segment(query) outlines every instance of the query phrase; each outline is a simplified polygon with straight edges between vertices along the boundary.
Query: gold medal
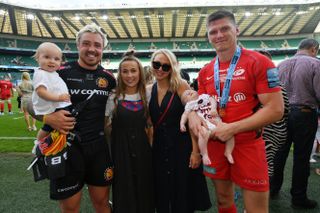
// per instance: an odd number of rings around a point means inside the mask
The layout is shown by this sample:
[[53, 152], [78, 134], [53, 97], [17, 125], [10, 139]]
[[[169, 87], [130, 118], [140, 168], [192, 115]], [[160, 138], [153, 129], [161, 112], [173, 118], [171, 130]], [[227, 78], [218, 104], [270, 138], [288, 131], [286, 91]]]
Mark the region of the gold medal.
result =
[[221, 118], [225, 116], [226, 114], [225, 108], [220, 108], [219, 110], [219, 114]]

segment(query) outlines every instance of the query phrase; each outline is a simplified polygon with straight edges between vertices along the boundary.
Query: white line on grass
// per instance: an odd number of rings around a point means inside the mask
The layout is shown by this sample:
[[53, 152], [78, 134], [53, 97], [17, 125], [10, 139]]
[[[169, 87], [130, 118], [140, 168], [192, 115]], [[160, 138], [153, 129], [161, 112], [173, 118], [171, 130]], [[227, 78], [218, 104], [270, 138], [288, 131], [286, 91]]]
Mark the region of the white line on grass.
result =
[[0, 137], [0, 140], [26, 140], [35, 139], [35, 137]]
[[20, 116], [22, 117], [17, 117], [13, 118], [14, 120], [24, 118], [24, 116]]

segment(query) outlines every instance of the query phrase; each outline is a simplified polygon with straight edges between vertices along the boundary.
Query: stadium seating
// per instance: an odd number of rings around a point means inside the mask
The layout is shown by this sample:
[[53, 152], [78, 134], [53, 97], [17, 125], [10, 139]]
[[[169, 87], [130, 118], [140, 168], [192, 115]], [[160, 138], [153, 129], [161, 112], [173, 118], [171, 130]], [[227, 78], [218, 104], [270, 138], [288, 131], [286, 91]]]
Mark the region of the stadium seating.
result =
[[[14, 85], [15, 86], [17, 86], [21, 81], [21, 76], [22, 72], [14, 70], [12, 70], [8, 69], [8, 70], [1, 71], [0, 74], [0, 79], [4, 79], [4, 76], [8, 76], [8, 74], [11, 78], [10, 82], [11, 81]], [[32, 78], [32, 73], [31, 76]]]
[[[182, 50], [192, 50], [190, 51], [205, 50], [212, 49], [211, 45], [204, 39], [203, 41], [157, 41], [153, 42], [131, 41], [116, 41], [110, 40], [110, 43], [106, 51], [126, 51], [129, 49], [134, 49], [138, 51], [149, 51], [155, 49], [165, 48], [177, 51]], [[244, 38], [240, 38], [239, 43], [242, 47], [249, 49], [278, 49], [297, 48], [299, 43], [303, 38], [277, 39], [269, 39], [249, 40]], [[35, 50], [42, 41], [28, 40], [18, 39], [4, 38], [0, 38], [0, 48], [13, 48], [31, 50]], [[68, 42], [55, 42], [62, 50], [67, 51], [76, 51], [76, 45], [74, 41]]]
[[[115, 72], [118, 68], [122, 53], [130, 49], [133, 49], [138, 52], [144, 52], [148, 54], [139, 57], [143, 65], [143, 66], [150, 65], [150, 54], [147, 52], [151, 52], [157, 49], [165, 48], [170, 49], [177, 53], [181, 52], [181, 54], [177, 54], [180, 65], [182, 69], [195, 72], [194, 74], [213, 58], [214, 54], [209, 54], [212, 50], [212, 46], [206, 39], [194, 41], [184, 41], [180, 39], [176, 41], [162, 41], [156, 40], [153, 42], [149, 40], [144, 42], [140, 41], [131, 41], [111, 40], [105, 51], [107, 53], [113, 52], [118, 54], [106, 54], [107, 58], [102, 59], [102, 65], [106, 68]], [[0, 48], [2, 52], [0, 59], [0, 72], [10, 72], [12, 77], [12, 81], [16, 83], [20, 80], [21, 75], [21, 71], [28, 69], [32, 74], [32, 69], [37, 66], [36, 61], [30, 56], [25, 56], [26, 52], [31, 55], [42, 41], [6, 38], [0, 38]], [[240, 38], [239, 45], [248, 49], [264, 49], [276, 51], [290, 50], [293, 55], [291, 48], [296, 50], [302, 38], [274, 39], [260, 39], [254, 40], [250, 39]], [[57, 41], [56, 44], [65, 52], [71, 51], [71, 54], [66, 54], [67, 58], [67, 61], [75, 60], [78, 55], [72, 53], [77, 51], [76, 43], [73, 41], [68, 42], [64, 41]], [[293, 56], [291, 55], [284, 55], [288, 53], [281, 53], [281, 55], [274, 54], [273, 60], [276, 65], [286, 58]], [[192, 53], [199, 51], [199, 54], [195, 54], [195, 58], [191, 53], [188, 58], [189, 51]], [[201, 51], [209, 51], [208, 54], [204, 55]], [[23, 51], [25, 54], [18, 54]]]
[[32, 57], [28, 56], [17, 56], [9, 54], [2, 54], [0, 58], [0, 65], [4, 65], [21, 66], [37, 66], [37, 64], [35, 60]]

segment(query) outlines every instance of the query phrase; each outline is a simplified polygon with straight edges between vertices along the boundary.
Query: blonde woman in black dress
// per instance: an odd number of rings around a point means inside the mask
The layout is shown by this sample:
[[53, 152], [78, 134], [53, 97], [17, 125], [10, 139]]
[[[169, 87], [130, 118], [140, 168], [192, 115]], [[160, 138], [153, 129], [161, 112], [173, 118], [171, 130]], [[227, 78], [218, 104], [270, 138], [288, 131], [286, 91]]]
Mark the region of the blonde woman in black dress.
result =
[[190, 88], [186, 81], [182, 80], [177, 60], [175, 56], [171, 51], [164, 49], [159, 49], [152, 55], [151, 60], [152, 71], [157, 82], [147, 88], [151, 93], [151, 97], [149, 105], [150, 114], [154, 129], [153, 146], [153, 158], [155, 193], [156, 209], [158, 213], [191, 213], [197, 210], [206, 210], [210, 208], [211, 204], [209, 198], [206, 182], [202, 172], [201, 157], [199, 153], [199, 149], [196, 141], [192, 141], [189, 132], [180, 132], [180, 120], [181, 116], [184, 111], [184, 107], [180, 99], [183, 92]]

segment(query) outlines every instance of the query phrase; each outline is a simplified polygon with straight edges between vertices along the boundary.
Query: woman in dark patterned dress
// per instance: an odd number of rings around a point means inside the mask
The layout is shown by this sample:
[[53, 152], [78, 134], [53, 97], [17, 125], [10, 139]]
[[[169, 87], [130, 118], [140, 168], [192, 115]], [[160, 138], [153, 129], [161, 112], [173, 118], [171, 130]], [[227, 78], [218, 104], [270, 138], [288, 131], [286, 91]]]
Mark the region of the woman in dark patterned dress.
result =
[[[269, 178], [271, 178], [273, 174], [274, 168], [274, 159], [277, 152], [282, 145], [286, 143], [287, 137], [287, 126], [289, 107], [289, 103], [286, 91], [282, 85], [281, 84], [282, 96], [283, 94], [284, 108], [284, 114], [281, 120], [278, 121], [268, 125], [263, 128], [263, 132], [262, 134], [263, 138], [265, 141], [266, 155], [268, 164], [268, 170]], [[257, 51], [272, 60], [272, 56], [269, 52], [264, 50]]]
[[154, 213], [154, 207], [152, 161], [152, 155], [151, 145], [147, 135], [148, 130], [147, 125], [148, 112], [143, 68], [139, 60], [131, 52], [126, 55], [120, 63], [118, 73], [118, 86], [114, 96], [108, 100], [106, 110], [107, 126], [110, 126], [110, 119], [112, 116], [111, 143], [112, 156], [114, 163], [114, 179], [112, 187], [113, 209], [113, 213]]
[[151, 57], [152, 69], [157, 82], [147, 90], [151, 90], [151, 97], [149, 105], [150, 114], [154, 129], [153, 146], [153, 160], [156, 208], [157, 213], [191, 213], [197, 210], [208, 210], [211, 206], [205, 178], [202, 173], [201, 157], [199, 153], [197, 142], [191, 140], [189, 132], [180, 132], [179, 124], [181, 116], [184, 111], [184, 107], [181, 102], [180, 97], [185, 90], [190, 88], [186, 81], [181, 79], [180, 72], [176, 58], [174, 54], [168, 50], [162, 49], [155, 52]]
[[264, 127], [262, 136], [265, 141], [266, 153], [267, 160], [268, 164], [268, 170], [269, 178], [271, 178], [273, 174], [274, 168], [274, 159], [277, 152], [282, 145], [286, 143], [287, 137], [287, 126], [289, 107], [289, 103], [287, 95], [285, 90], [283, 86], [282, 88], [281, 86], [284, 103], [284, 114], [282, 119], [278, 121]]

